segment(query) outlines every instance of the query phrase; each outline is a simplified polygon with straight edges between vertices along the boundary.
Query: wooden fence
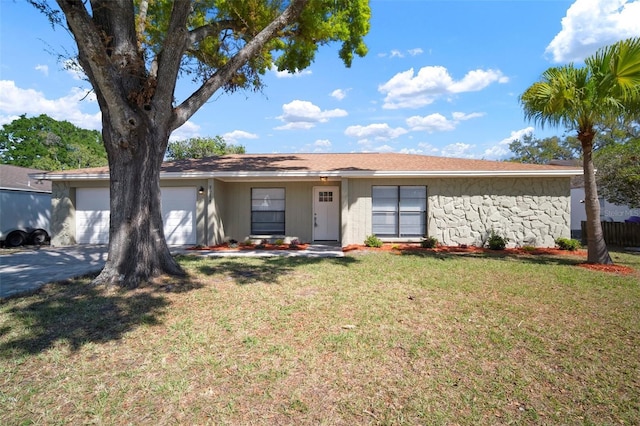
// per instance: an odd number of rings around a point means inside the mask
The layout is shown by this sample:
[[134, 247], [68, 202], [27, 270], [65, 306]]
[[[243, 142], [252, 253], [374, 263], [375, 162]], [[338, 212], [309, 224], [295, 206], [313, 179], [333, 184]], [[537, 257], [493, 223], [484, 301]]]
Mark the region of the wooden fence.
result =
[[[601, 222], [603, 232], [605, 241], [608, 245], [628, 247], [640, 247], [640, 223], [616, 222]], [[587, 236], [586, 222], [582, 220], [581, 224], [583, 244], [586, 244]]]

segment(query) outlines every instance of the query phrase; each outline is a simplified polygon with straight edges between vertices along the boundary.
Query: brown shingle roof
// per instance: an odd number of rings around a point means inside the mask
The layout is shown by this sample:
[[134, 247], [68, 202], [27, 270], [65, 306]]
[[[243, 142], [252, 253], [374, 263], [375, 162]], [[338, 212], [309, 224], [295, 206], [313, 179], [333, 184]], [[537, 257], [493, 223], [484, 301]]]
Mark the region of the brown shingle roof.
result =
[[0, 188], [5, 189], [38, 192], [51, 192], [51, 181], [42, 181], [30, 178], [29, 174], [34, 173], [46, 173], [45, 171], [36, 169], [26, 168], [10, 165], [0, 165]]
[[[279, 175], [308, 173], [313, 175], [324, 173], [335, 175], [342, 174], [372, 174], [377, 172], [400, 173], [420, 172], [425, 173], [432, 172], [436, 173], [483, 172], [488, 175], [494, 173], [498, 175], [510, 172], [529, 172], [533, 175], [537, 172], [564, 172], [579, 171], [576, 167], [527, 164], [511, 162], [465, 159], [408, 154], [388, 153], [348, 153], [344, 154], [240, 154], [167, 162], [162, 165], [162, 173], [168, 174], [228, 176], [239, 173], [277, 174]], [[99, 175], [108, 173], [108, 167], [71, 170], [63, 172], [54, 172], [47, 174], [51, 178], [73, 177], [71, 175]]]

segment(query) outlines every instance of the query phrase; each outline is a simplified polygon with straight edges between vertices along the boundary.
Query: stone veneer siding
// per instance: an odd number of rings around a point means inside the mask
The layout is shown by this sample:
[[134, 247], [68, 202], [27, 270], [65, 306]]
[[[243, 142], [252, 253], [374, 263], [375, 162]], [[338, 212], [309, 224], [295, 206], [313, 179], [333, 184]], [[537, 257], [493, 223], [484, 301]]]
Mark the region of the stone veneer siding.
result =
[[[478, 246], [483, 244], [492, 230], [510, 239], [509, 246], [532, 245], [542, 247], [554, 247], [556, 237], [570, 237], [570, 178], [542, 178], [538, 177], [492, 178], [475, 177], [471, 178], [446, 178], [342, 179], [343, 204], [342, 223], [342, 245], [362, 244], [365, 238], [372, 233], [371, 220], [371, 188], [375, 185], [423, 185], [427, 187], [427, 235], [436, 237], [440, 243], [447, 245], [464, 244]], [[389, 239], [386, 241], [420, 241], [419, 237], [413, 239]]]
[[553, 247], [557, 237], [570, 238], [570, 189], [569, 178], [476, 178], [472, 179], [441, 179], [431, 180], [428, 185], [428, 235], [436, 237], [442, 243], [448, 245], [468, 244], [478, 246], [483, 245], [492, 230], [509, 239], [509, 246], [518, 246], [529, 245], [541, 247]]

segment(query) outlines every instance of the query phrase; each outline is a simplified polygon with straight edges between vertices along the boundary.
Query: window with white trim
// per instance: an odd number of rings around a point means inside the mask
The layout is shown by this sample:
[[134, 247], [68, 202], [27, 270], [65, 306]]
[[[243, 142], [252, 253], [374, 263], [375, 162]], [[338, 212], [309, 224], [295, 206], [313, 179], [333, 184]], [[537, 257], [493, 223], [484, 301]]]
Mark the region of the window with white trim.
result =
[[420, 237], [426, 235], [426, 211], [427, 203], [425, 186], [372, 186], [372, 233], [379, 237]]
[[251, 234], [258, 235], [284, 235], [285, 231], [285, 188], [252, 188], [251, 193]]

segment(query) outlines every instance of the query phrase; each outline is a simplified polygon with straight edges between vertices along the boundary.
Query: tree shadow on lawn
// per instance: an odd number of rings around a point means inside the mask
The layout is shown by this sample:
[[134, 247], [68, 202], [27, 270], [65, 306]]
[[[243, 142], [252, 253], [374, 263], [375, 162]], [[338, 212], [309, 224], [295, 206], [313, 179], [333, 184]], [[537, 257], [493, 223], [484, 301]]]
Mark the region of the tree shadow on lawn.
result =
[[203, 265], [196, 268], [202, 274], [209, 275], [222, 274], [228, 276], [232, 279], [239, 285], [246, 285], [258, 283], [274, 283], [279, 278], [294, 271], [297, 267], [305, 265], [324, 263], [328, 265], [347, 267], [352, 264], [358, 262], [358, 260], [349, 256], [343, 257], [277, 257], [259, 258], [263, 261], [259, 264], [250, 264], [242, 261], [242, 258], [224, 258], [224, 260], [217, 260], [213, 265]]
[[570, 255], [526, 254], [516, 254], [495, 250], [497, 251], [469, 252], [440, 252], [418, 251], [405, 251], [401, 253], [403, 255], [421, 257], [429, 257], [444, 260], [467, 258], [506, 260], [512, 260], [543, 265], [565, 265], [574, 266], [585, 262], [586, 258]]
[[19, 354], [37, 354], [55, 346], [59, 343], [66, 343], [71, 351], [76, 351], [88, 343], [102, 343], [120, 339], [126, 333], [141, 325], [160, 325], [171, 303], [163, 293], [191, 291], [202, 286], [187, 279], [178, 281], [174, 278], [170, 279], [171, 284], [166, 285], [151, 283], [134, 290], [126, 289], [106, 289], [102, 286], [93, 287], [89, 283], [94, 276], [86, 276], [70, 280], [46, 285], [29, 296], [9, 299], [1, 303], [14, 305], [7, 309], [2, 309], [8, 316], [0, 330], [0, 358], [12, 358]]

